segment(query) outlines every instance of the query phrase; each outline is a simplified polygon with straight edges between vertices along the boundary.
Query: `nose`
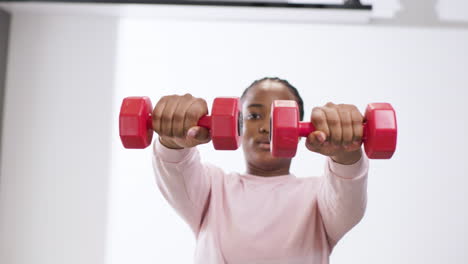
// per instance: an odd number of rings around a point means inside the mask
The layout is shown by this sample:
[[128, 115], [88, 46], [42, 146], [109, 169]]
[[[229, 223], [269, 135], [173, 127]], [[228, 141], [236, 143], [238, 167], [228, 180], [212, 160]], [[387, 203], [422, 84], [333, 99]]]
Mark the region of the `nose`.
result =
[[269, 117], [267, 118], [260, 124], [259, 129], [259, 133], [264, 134], [269, 134], [271, 124], [270, 119]]

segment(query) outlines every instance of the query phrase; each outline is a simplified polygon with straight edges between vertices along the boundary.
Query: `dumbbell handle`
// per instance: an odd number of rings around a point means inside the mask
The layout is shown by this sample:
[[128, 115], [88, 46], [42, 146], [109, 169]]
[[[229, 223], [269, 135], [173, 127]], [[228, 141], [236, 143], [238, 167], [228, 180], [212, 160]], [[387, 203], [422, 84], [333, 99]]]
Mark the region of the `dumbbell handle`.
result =
[[[306, 137], [311, 133], [315, 131], [316, 131], [316, 129], [312, 122], [301, 122], [303, 121], [299, 122], [298, 127], [299, 136], [304, 137]], [[366, 123], [363, 123], [363, 135], [362, 140], [364, 143], [365, 139], [365, 134], [364, 134], [366, 130]]]
[[212, 125], [211, 121], [212, 117], [208, 115], [205, 115], [203, 116], [198, 120], [197, 125], [201, 127], [208, 128], [206, 129], [211, 129], [211, 125]]

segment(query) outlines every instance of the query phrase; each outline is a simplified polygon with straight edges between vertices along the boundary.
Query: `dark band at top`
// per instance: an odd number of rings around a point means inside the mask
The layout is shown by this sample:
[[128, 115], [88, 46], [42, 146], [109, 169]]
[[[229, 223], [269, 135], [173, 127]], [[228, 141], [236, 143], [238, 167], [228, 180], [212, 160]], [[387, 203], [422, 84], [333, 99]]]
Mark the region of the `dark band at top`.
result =
[[342, 4], [331, 4], [309, 3], [298, 3], [278, 2], [256, 1], [211, 1], [207, 0], [203, 1], [189, 0], [68, 0], [70, 1], [62, 0], [43, 0], [39, 1], [29, 0], [18, 0], [14, 1], [10, 0], [0, 0], [0, 2], [50, 2], [73, 3], [99, 3], [122, 4], [149, 4], [172, 5], [181, 5], [204, 6], [250, 7], [284, 8], [299, 8], [322, 9], [336, 9], [359, 10], [371, 10], [373, 5], [365, 5], [359, 4], [354, 1], [350, 1]]

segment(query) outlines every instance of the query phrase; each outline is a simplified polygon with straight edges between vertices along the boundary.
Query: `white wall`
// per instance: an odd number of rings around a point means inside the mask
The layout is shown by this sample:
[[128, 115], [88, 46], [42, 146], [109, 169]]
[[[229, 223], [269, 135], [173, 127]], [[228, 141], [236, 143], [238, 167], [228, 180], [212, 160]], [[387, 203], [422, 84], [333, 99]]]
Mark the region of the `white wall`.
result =
[[109, 186], [111, 121], [112, 117], [117, 20], [112, 18], [90, 17], [40, 16], [15, 14], [12, 19], [4, 111], [0, 189], [0, 264], [103, 263], [105, 258], [108, 195]]
[[[252, 80], [268, 75], [286, 78], [301, 90], [308, 116], [312, 107], [330, 101], [356, 104], [362, 111], [367, 103], [375, 101], [390, 101], [397, 110], [399, 125], [398, 149], [392, 160], [371, 162], [368, 209], [362, 222], [340, 241], [332, 256], [332, 263], [467, 263], [468, 214], [465, 209], [468, 197], [465, 191], [468, 165], [464, 161], [468, 126], [464, 106], [468, 81], [468, 30], [430, 27], [399, 27], [380, 25], [328, 25], [308, 23], [280, 23], [197, 20], [199, 21], [125, 18], [118, 25], [118, 18], [94, 14], [90, 16], [77, 13], [72, 16], [37, 14], [29, 9], [28, 14], [16, 14], [12, 21], [3, 128], [0, 191], [0, 264], [45, 263], [49, 264], [70, 263], [192, 263], [195, 242], [189, 229], [163, 199], [156, 187], [152, 173], [150, 150], [123, 150], [118, 137], [117, 116], [122, 98], [131, 95], [148, 95], [155, 100], [162, 95], [187, 92], [211, 100], [218, 95], [239, 95]], [[200, 147], [204, 159], [228, 170], [244, 170], [242, 152], [216, 152], [209, 145]], [[321, 174], [323, 158], [301, 147], [293, 165], [293, 172], [302, 177]]]

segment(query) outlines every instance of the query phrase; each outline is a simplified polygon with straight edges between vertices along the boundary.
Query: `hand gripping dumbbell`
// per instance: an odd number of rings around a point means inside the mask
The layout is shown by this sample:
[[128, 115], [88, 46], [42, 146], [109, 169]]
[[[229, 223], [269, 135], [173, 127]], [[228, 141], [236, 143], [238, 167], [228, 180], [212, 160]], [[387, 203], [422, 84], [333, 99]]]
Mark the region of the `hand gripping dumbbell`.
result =
[[[197, 125], [209, 129], [213, 144], [215, 149], [220, 150], [234, 150], [238, 148], [240, 144], [240, 139], [242, 128], [242, 117], [239, 110], [239, 98], [235, 97], [220, 97], [215, 99], [213, 103], [211, 116], [206, 115], [200, 118]], [[138, 149], [145, 148], [151, 144], [154, 131], [152, 127], [152, 103], [148, 97], [128, 97], [123, 100], [120, 111], [119, 122], [120, 138], [125, 148]]]
[[[272, 155], [278, 157], [294, 157], [296, 153], [299, 137], [306, 137], [311, 133], [315, 131], [315, 128], [311, 122], [300, 122], [298, 107], [296, 101], [292, 100], [275, 100], [272, 104], [271, 110], [270, 137]], [[396, 115], [392, 106], [387, 103], [372, 103], [367, 106], [364, 118], [363, 128], [363, 141], [366, 154], [371, 159], [390, 159], [395, 151], [397, 138], [397, 128]]]

